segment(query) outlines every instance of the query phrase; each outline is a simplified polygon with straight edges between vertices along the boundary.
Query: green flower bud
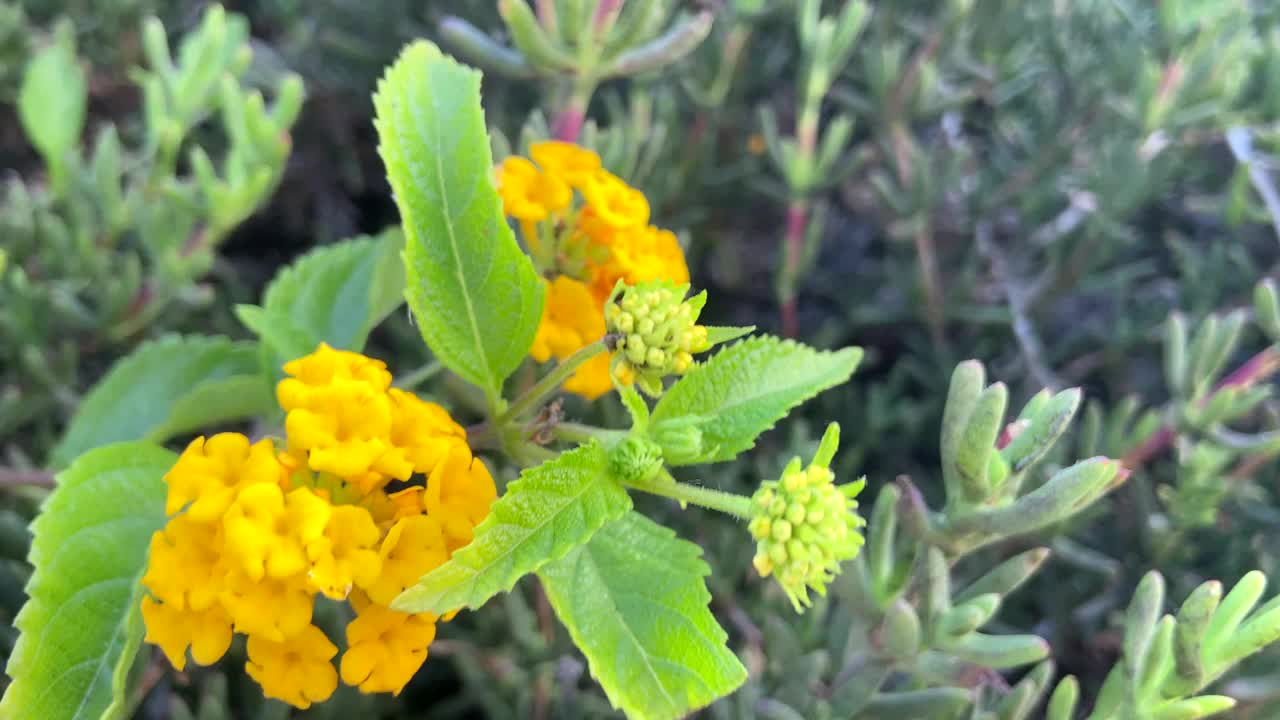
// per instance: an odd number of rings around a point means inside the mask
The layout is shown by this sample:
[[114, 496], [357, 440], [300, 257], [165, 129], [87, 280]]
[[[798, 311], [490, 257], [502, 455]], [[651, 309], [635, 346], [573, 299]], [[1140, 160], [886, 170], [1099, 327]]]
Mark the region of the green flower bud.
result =
[[686, 300], [689, 285], [675, 285], [666, 281], [652, 281], [629, 287], [620, 281], [606, 305], [605, 314], [607, 333], [618, 336], [612, 369], [615, 378], [625, 384], [636, 384], [648, 394], [661, 394], [663, 377], [684, 374], [694, 366], [693, 354], [709, 349], [707, 328], [695, 324], [706, 296], [702, 294]]
[[860, 531], [866, 522], [857, 512], [858, 503], [854, 499], [866, 480], [837, 486], [828, 465], [838, 442], [838, 425], [831, 423], [813, 463], [801, 470], [799, 458], [792, 461], [779, 480], [764, 482], [753, 496], [752, 507], [755, 514], [748, 526], [758, 545], [753, 564], [762, 576], [775, 576], [798, 613], [811, 604], [809, 589], [824, 595], [826, 587], [840, 571], [840, 564], [856, 556], [861, 549], [863, 538]]
[[636, 436], [629, 436], [610, 450], [608, 457], [609, 468], [612, 474], [624, 482], [644, 482], [653, 479], [664, 465], [661, 449], [649, 440]]

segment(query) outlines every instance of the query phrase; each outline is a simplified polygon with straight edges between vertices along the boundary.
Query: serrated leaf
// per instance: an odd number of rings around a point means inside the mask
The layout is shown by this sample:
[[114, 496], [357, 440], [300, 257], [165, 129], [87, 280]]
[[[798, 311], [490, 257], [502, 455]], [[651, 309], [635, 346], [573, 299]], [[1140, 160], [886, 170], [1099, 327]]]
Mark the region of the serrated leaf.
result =
[[427, 41], [410, 44], [379, 82], [374, 99], [380, 151], [401, 213], [406, 240], [407, 299], [421, 333], [436, 357], [457, 375], [483, 389], [495, 405], [504, 379], [521, 363], [527, 353], [542, 315], [544, 292], [529, 258], [523, 254], [504, 218], [492, 175], [493, 166], [480, 98], [480, 72], [462, 66]]
[[710, 420], [702, 426], [705, 446], [717, 449], [699, 462], [717, 462], [731, 459], [754, 445], [757, 436], [770, 428], [791, 409], [822, 391], [847, 381], [862, 357], [862, 349], [853, 347], [834, 352], [817, 350], [792, 341], [758, 335], [728, 347], [686, 375], [665, 393], [654, 409], [651, 422], [655, 427], [663, 422], [696, 414]]
[[35, 569], [26, 588], [29, 599], [14, 621], [20, 635], [5, 671], [13, 680], [0, 703], [0, 717], [10, 719], [73, 720], [122, 717], [127, 670], [141, 642], [142, 629], [137, 606], [138, 581], [144, 569], [150, 536], [165, 524], [163, 476], [176, 460], [175, 454], [147, 443], [127, 443], [91, 450], [58, 476], [57, 486], [32, 525], [33, 537], [29, 560]]
[[243, 307], [237, 309], [241, 319], [277, 353], [279, 360], [285, 361], [313, 351], [322, 341], [338, 349], [361, 351], [370, 331], [403, 302], [404, 275], [399, 256], [403, 240], [397, 228], [375, 236], [362, 236], [313, 250], [277, 274], [265, 292], [262, 305], [256, 312]]
[[256, 343], [230, 341], [224, 338], [167, 336], [144, 344], [118, 362], [88, 393], [51, 456], [51, 465], [61, 468], [86, 450], [115, 442], [142, 440], [161, 442], [180, 433], [193, 431], [212, 424], [252, 416], [268, 411], [275, 403], [267, 378], [262, 374]]
[[494, 595], [508, 591], [516, 581], [588, 541], [601, 526], [627, 512], [633, 503], [624, 488], [608, 474], [606, 452], [594, 441], [533, 468], [526, 469], [492, 507], [488, 516], [476, 527], [473, 541], [456, 552], [448, 562], [424, 576], [415, 586], [404, 591], [392, 604], [400, 611], [443, 614], [460, 608], [477, 608]]
[[747, 335], [755, 330], [755, 326], [706, 326], [707, 334], [707, 342], [713, 346], [725, 343]]
[[736, 690], [746, 679], [747, 671], [726, 644], [727, 636], [707, 607], [711, 597], [703, 579], [710, 571], [697, 545], [677, 538], [674, 532], [633, 511], [601, 528], [588, 542], [538, 572], [551, 605], [587, 659], [591, 671], [614, 705], [632, 717], [659, 720], [680, 718]]

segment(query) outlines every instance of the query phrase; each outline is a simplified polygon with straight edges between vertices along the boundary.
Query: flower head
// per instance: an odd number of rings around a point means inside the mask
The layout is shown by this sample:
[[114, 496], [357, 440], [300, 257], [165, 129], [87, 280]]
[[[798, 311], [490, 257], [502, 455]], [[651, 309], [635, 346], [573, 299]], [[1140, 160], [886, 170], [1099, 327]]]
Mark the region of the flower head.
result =
[[282, 700], [301, 709], [306, 709], [313, 703], [327, 700], [337, 687], [337, 673], [330, 660], [337, 654], [337, 648], [319, 628], [309, 624], [301, 631], [284, 641], [275, 641], [259, 636], [250, 636], [247, 646], [248, 660], [245, 667], [249, 675], [261, 685], [266, 696]]
[[[603, 169], [597, 153], [559, 140], [532, 144], [530, 152], [534, 164], [522, 158], [508, 158], [500, 169], [501, 182], [520, 197], [503, 195], [506, 214], [516, 220], [547, 287], [543, 317], [529, 354], [540, 362], [562, 360], [604, 336], [603, 307], [619, 279], [631, 284], [660, 279], [678, 283], [687, 283], [689, 276], [682, 248], [672, 232], [648, 225], [651, 209], [646, 197], [619, 177]], [[592, 400], [613, 389], [608, 358], [598, 357], [586, 362], [565, 384], [565, 389]], [[531, 188], [542, 175], [557, 178], [579, 194], [568, 207], [547, 213], [529, 211], [525, 204], [531, 196]]]
[[245, 436], [235, 433], [222, 433], [209, 438], [199, 437], [191, 442], [164, 478], [168, 488], [165, 513], [172, 515], [186, 508], [186, 516], [194, 522], [207, 523], [217, 521], [234, 501], [239, 490], [249, 485], [280, 482], [284, 469], [277, 461], [273, 444], [270, 440], [264, 440], [252, 445]]
[[757, 541], [757, 551], [753, 563], [761, 576], [773, 575], [783, 588], [798, 613], [810, 604], [809, 589], [823, 596], [826, 587], [840, 571], [840, 563], [856, 557], [864, 542], [859, 530], [866, 524], [856, 511], [858, 504], [854, 499], [866, 482], [862, 480], [836, 487], [829, 464], [838, 443], [838, 424], [832, 423], [825, 434], [817, 454], [808, 467], [802, 468], [798, 457], [786, 467], [780, 480], [764, 482], [752, 498], [753, 516], [748, 529]]
[[574, 188], [582, 188], [601, 168], [601, 159], [596, 153], [568, 142], [552, 140], [533, 143], [530, 147], [530, 156], [546, 172], [561, 179]]
[[228, 614], [221, 606], [215, 605], [200, 611], [184, 610], [174, 605], [157, 601], [149, 597], [143, 597], [141, 610], [146, 628], [145, 641], [158, 645], [175, 668], [181, 671], [185, 668], [187, 648], [190, 648], [192, 657], [199, 665], [210, 665], [219, 660], [229, 648], [232, 638], [232, 622]]
[[436, 467], [427, 480], [423, 501], [428, 516], [440, 519], [449, 553], [467, 544], [472, 540], [474, 528], [488, 515], [490, 508], [497, 496], [496, 486], [485, 464], [473, 456], [466, 447], [454, 449], [447, 458]]
[[[147, 641], [159, 645], [176, 667], [185, 667], [187, 652], [199, 664], [213, 663], [225, 653], [235, 632], [248, 635], [248, 671], [268, 695], [302, 708], [331, 696], [339, 677], [332, 660], [338, 649], [311, 623], [317, 592], [336, 600], [349, 599], [362, 613], [351, 629], [351, 658], [343, 660], [343, 677], [367, 692], [399, 692], [419, 667], [434, 636], [435, 617], [396, 614], [385, 605], [467, 542], [497, 495], [491, 475], [466, 445], [466, 433], [442, 407], [390, 386], [392, 379], [382, 362], [321, 344], [314, 353], [286, 364], [287, 377], [276, 389], [285, 412], [286, 452], [279, 453], [271, 439], [252, 444], [244, 435], [229, 433], [193, 440], [166, 477], [168, 524], [152, 536], [150, 559], [142, 580], [149, 594], [141, 601]], [[392, 478], [415, 483], [389, 493], [385, 487]]]
[[430, 515], [415, 515], [403, 518], [395, 523], [383, 541], [379, 551], [383, 567], [375, 580], [364, 587], [371, 599], [380, 605], [389, 606], [398, 595], [424, 575], [445, 562], [449, 556], [441, 523]]
[[377, 604], [358, 594], [351, 597], [358, 614], [348, 625], [346, 632], [348, 648], [342, 659], [340, 669], [343, 682], [357, 687], [364, 693], [389, 692], [398, 695], [427, 658], [429, 644], [434, 640], [436, 633], [436, 617], [428, 613], [416, 614], [402, 613]]
[[350, 592], [353, 584], [369, 585], [375, 581], [381, 569], [381, 558], [376, 548], [381, 533], [368, 510], [354, 505], [341, 505], [333, 507], [322, 535], [306, 544], [307, 554], [311, 562], [310, 579], [320, 592], [333, 599], [345, 599]]
[[164, 602], [171, 610], [205, 611], [217, 604], [226, 573], [225, 562], [222, 555], [222, 539], [221, 526], [197, 523], [185, 514], [176, 517], [163, 529], [154, 533], [151, 542], [148, 568], [142, 579], [153, 595]]
[[546, 219], [550, 214], [567, 208], [572, 201], [572, 190], [564, 179], [555, 173], [541, 171], [532, 163], [521, 157], [509, 157], [502, 163], [497, 174], [498, 191], [503, 203], [505, 214], [523, 221], [540, 221]]
[[286, 496], [278, 485], [258, 484], [245, 489], [227, 512], [223, 522], [226, 539], [226, 552], [239, 570], [256, 582], [266, 574], [273, 578], [285, 578], [307, 571], [306, 545], [321, 538], [329, 519], [331, 506], [305, 487], [293, 490]]

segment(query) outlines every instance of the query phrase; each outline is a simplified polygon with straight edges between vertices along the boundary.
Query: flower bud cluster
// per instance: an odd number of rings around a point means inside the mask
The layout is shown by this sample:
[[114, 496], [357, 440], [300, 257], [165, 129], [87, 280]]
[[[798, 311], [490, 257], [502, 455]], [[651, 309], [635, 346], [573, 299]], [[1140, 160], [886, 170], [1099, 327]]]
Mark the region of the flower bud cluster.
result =
[[705, 299], [705, 293], [686, 300], [689, 285], [677, 285], [664, 281], [652, 281], [633, 286], [618, 285], [605, 309], [606, 332], [620, 336], [615, 345], [614, 376], [625, 384], [635, 384], [650, 395], [660, 395], [664, 376], [685, 374], [694, 364], [693, 354], [710, 349], [707, 328], [696, 323]]
[[834, 474], [827, 466], [814, 464], [802, 470], [798, 458], [788, 466], [779, 480], [764, 482], [752, 498], [753, 516], [747, 528], [757, 542], [757, 552], [752, 563], [763, 577], [774, 575], [798, 612], [812, 603], [807, 592], [811, 589], [821, 595], [839, 572], [841, 563], [856, 556], [864, 542], [860, 531], [866, 522], [856, 511], [858, 504], [854, 499], [866, 482], [862, 480], [840, 486], [834, 485]]

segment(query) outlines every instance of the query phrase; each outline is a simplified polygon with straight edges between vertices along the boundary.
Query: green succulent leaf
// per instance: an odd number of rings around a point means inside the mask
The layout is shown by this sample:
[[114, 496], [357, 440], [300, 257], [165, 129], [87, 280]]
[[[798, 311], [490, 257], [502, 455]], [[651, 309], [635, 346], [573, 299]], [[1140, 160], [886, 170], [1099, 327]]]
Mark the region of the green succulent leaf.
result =
[[73, 458], [90, 449], [115, 442], [142, 440], [157, 442], [216, 423], [259, 415], [273, 407], [274, 399], [267, 377], [262, 374], [256, 343], [236, 342], [223, 338], [170, 336], [146, 343], [116, 363], [85, 397], [61, 440], [51, 454], [51, 465], [64, 468]]
[[32, 525], [33, 537], [29, 559], [35, 569], [26, 589], [29, 599], [13, 623], [21, 633], [5, 670], [13, 680], [0, 703], [0, 717], [49, 720], [123, 718], [127, 673], [144, 634], [138, 604], [140, 575], [144, 572], [150, 535], [165, 524], [165, 487], [162, 478], [175, 461], [174, 453], [146, 443], [124, 443], [89, 451], [57, 477], [57, 486]]
[[286, 361], [310, 353], [323, 341], [338, 349], [361, 351], [372, 329], [403, 303], [404, 275], [400, 254], [404, 239], [398, 229], [391, 229], [378, 236], [362, 236], [313, 250], [277, 274], [265, 292], [262, 306], [243, 306], [237, 309], [243, 319], [275, 353], [278, 361]]
[[58, 27], [56, 41], [33, 56], [24, 73], [18, 99], [18, 112], [23, 128], [31, 142], [40, 152], [49, 168], [55, 187], [63, 187], [66, 181], [65, 169], [69, 154], [78, 146], [85, 123], [88, 91], [85, 75], [76, 55], [74, 30], [68, 22]]
[[757, 336], [729, 346], [686, 375], [666, 392], [653, 410], [652, 423], [656, 430], [663, 423], [694, 415], [709, 419], [702, 427], [704, 446], [710, 449], [704, 456], [685, 463], [726, 461], [751, 448], [760, 434], [769, 429], [792, 409], [822, 391], [847, 381], [861, 360], [862, 349], [852, 347], [833, 352], [817, 350], [795, 342], [768, 336]]
[[676, 537], [674, 532], [633, 511], [604, 526], [587, 542], [538, 572], [553, 608], [587, 658], [592, 672], [614, 705], [631, 716], [657, 720], [680, 718], [737, 689], [746, 679], [747, 671], [726, 644], [727, 636], [707, 607], [711, 597], [703, 579], [710, 571], [697, 545]]
[[407, 300], [425, 340], [440, 361], [459, 376], [483, 389], [495, 405], [503, 382], [527, 354], [543, 312], [544, 290], [529, 259], [520, 249], [503, 216], [492, 176], [492, 159], [480, 98], [480, 73], [457, 63], [426, 41], [411, 44], [380, 81], [374, 98], [379, 146], [401, 214], [406, 237]]
[[588, 541], [599, 528], [627, 512], [632, 505], [629, 495], [607, 472], [607, 453], [598, 443], [593, 441], [541, 465], [525, 470], [494, 505], [485, 520], [476, 527], [473, 541], [456, 552], [449, 561], [424, 576], [415, 586], [404, 591], [392, 605], [404, 612], [431, 612], [440, 614], [461, 608], [476, 608], [498, 593], [507, 591], [522, 577], [567, 554], [572, 549]]

